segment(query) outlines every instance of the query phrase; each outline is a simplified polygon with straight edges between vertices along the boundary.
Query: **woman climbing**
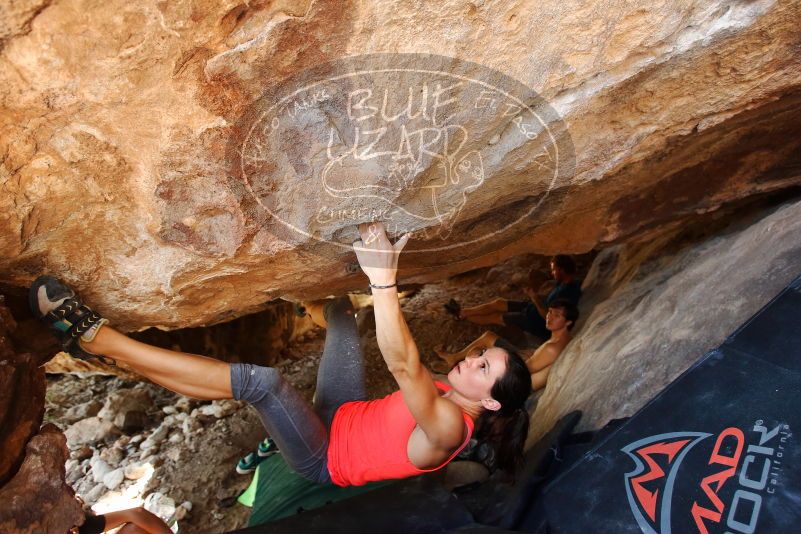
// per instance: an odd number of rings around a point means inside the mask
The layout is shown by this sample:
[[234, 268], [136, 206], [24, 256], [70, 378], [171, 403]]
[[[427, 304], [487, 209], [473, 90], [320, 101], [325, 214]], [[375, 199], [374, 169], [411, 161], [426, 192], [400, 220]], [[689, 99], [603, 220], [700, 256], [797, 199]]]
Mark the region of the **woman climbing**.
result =
[[316, 396], [312, 409], [274, 368], [245, 364], [230, 364], [210, 358], [154, 347], [129, 338], [107, 325], [108, 321], [80, 302], [73, 291], [55, 279], [44, 275], [31, 286], [30, 303], [33, 311], [57, 333], [69, 353], [80, 358], [106, 357], [127, 364], [140, 374], [174, 392], [200, 399], [238, 399], [252, 404], [292, 470], [314, 482], [346, 486], [411, 476], [443, 467], [467, 444], [479, 417], [499, 445], [499, 464], [512, 468], [521, 458], [528, 427], [528, 416], [522, 406], [530, 391], [530, 376], [523, 360], [512, 350], [496, 347], [464, 359], [447, 374], [448, 385], [435, 381], [420, 361], [418, 350], [401, 312], [396, 283], [398, 256], [409, 238], [406, 234], [392, 246], [381, 223], [359, 225], [361, 239], [353, 244], [357, 258], [372, 288], [378, 345], [390, 372], [398, 383], [399, 390], [379, 400], [366, 400], [363, 359], [353, 309], [348, 298], [333, 299], [323, 308], [328, 331], [318, 372]]

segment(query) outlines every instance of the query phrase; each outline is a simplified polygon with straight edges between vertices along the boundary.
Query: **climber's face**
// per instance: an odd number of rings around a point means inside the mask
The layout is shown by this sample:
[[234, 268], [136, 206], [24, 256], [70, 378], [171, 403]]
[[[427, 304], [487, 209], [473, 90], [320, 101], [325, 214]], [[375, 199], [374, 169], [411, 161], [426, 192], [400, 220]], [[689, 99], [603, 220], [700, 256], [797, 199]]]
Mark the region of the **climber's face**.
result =
[[476, 351], [457, 364], [448, 374], [448, 380], [453, 388], [469, 400], [480, 401], [491, 398], [491, 391], [496, 381], [506, 373], [507, 365], [507, 353], [502, 349], [493, 347], [482, 351]]

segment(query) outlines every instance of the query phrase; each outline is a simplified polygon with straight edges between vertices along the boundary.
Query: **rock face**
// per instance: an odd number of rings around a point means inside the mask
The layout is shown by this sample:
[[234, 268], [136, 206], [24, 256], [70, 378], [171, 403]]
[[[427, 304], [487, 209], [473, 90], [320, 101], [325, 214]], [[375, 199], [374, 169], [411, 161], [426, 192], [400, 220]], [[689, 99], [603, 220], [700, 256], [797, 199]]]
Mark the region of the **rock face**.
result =
[[15, 477], [0, 489], [0, 499], [7, 504], [0, 509], [0, 531], [19, 533], [64, 533], [70, 526], [83, 524], [84, 515], [80, 505], [74, 497], [74, 493], [64, 481], [65, 475], [65, 462], [68, 456], [64, 435], [54, 425], [45, 425], [39, 434], [32, 438], [26, 448], [25, 459]]
[[29, 439], [37, 433], [41, 424], [44, 411], [45, 378], [44, 371], [38, 368], [41, 363], [35, 356], [28, 353], [17, 353], [10, 335], [18, 326], [0, 297], [0, 411], [3, 423], [0, 432], [0, 486], [11, 478], [22, 462], [25, 446]]
[[26, 338], [41, 338], [41, 328], [24, 321], [17, 323], [5, 304], [5, 299], [0, 295], [0, 416], [2, 423], [0, 430], [0, 502], [5, 503], [0, 509], [0, 532], [63, 532], [70, 526], [82, 523], [83, 515], [71, 489], [64, 483], [67, 452], [65, 436], [55, 427], [49, 424], [39, 429], [43, 419], [45, 398], [45, 374], [42, 365], [54, 350], [46, 342], [37, 347], [38, 340], [26, 344]]
[[[409, 251], [437, 250], [408, 257], [405, 280], [428, 281], [496, 262], [517, 252], [583, 252], [597, 245], [630, 240], [649, 229], [750, 196], [799, 184], [801, 72], [799, 57], [801, 2], [785, 0], [607, 3], [603, 2], [385, 2], [361, 3], [312, 1], [246, 2], [178, 1], [148, 5], [126, 2], [91, 4], [75, 0], [53, 3], [29, 0], [0, 7], [0, 269], [1, 282], [23, 287], [42, 271], [60, 274], [123, 330], [202, 326], [255, 311], [277, 296], [318, 297], [362, 286], [365, 279], [348, 267], [356, 222], [397, 218], [383, 209], [391, 203], [404, 230], [416, 231]], [[340, 74], [325, 63], [367, 53], [418, 54], [432, 50], [460, 61], [444, 62], [425, 88], [383, 80], [370, 99], [339, 99], [323, 91], [307, 91], [288, 111], [294, 121], [279, 140], [247, 145], [254, 124], [266, 134], [280, 127], [259, 113], [296, 85]], [[417, 129], [383, 112], [399, 156], [370, 159], [365, 151], [346, 150], [358, 133], [364, 141], [381, 130], [372, 118], [381, 105], [380, 88], [397, 87], [391, 109], [424, 95], [455, 113], [438, 122], [430, 106], [421, 116], [435, 125]], [[535, 91], [540, 124], [532, 131], [523, 111], [487, 113], [496, 104], [476, 83], [503, 84], [497, 71]], [[320, 204], [320, 176], [333, 178], [324, 191], [347, 191], [330, 185], [338, 180], [366, 180], [369, 195], [337, 197], [336, 209]], [[513, 216], [529, 213], [508, 237], [477, 241], [468, 256], [445, 245], [510, 227]], [[421, 216], [442, 179], [459, 187], [434, 201], [436, 218]], [[458, 75], [474, 80], [443, 93], [439, 83]], [[277, 228], [290, 223], [303, 231], [286, 240]], [[394, 63], [415, 67], [430, 61], [405, 56]], [[553, 180], [542, 182], [540, 174], [553, 171]], [[390, 198], [371, 198], [381, 187]], [[245, 168], [241, 149], [251, 147]]]
[[611, 419], [631, 415], [709, 350], [717, 346], [801, 273], [801, 201], [782, 206], [760, 220], [743, 221], [737, 226], [709, 227], [699, 236], [685, 230], [666, 232], [645, 242], [609, 248], [598, 255], [584, 284], [584, 295], [580, 307], [586, 318], [579, 321], [577, 334], [556, 362], [532, 420], [532, 442], [549, 430], [559, 417], [575, 409], [585, 412], [579, 426], [583, 429], [599, 428]]

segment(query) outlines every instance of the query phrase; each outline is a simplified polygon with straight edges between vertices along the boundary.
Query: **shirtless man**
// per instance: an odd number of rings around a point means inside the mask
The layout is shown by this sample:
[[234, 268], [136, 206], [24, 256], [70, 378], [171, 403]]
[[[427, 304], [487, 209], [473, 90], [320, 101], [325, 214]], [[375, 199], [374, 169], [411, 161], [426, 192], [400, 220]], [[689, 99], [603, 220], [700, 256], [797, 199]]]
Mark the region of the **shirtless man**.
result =
[[[556, 299], [549, 304], [546, 313], [545, 321], [547, 330], [552, 334], [549, 339], [537, 348], [533, 354], [525, 360], [531, 375], [532, 390], [537, 391], [545, 386], [551, 367], [561, 352], [565, 348], [572, 338], [571, 331], [579, 315], [578, 309], [573, 303], [565, 299]], [[461, 351], [454, 353], [448, 353], [437, 351], [437, 355], [451, 367], [475, 351], [482, 351], [494, 346], [499, 336], [493, 332], [487, 331]]]
[[571, 333], [572, 328], [578, 318], [578, 310], [571, 302], [563, 299], [558, 299], [551, 302], [547, 310], [546, 319], [546, 329], [551, 332], [551, 337], [536, 349], [534, 353], [525, 361], [531, 375], [531, 382], [532, 390], [536, 391], [545, 387], [552, 365], [572, 338]]

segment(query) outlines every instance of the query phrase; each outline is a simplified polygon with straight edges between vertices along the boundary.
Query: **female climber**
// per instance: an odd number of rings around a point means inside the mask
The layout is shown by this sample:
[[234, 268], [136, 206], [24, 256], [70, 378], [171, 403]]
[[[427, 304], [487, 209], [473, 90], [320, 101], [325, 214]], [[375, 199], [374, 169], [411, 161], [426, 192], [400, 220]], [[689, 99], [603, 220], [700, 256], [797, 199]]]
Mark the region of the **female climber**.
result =
[[107, 325], [108, 321], [83, 304], [72, 290], [50, 276], [39, 277], [30, 288], [30, 304], [34, 312], [58, 334], [68, 352], [80, 358], [109, 358], [128, 365], [147, 378], [174, 392], [200, 399], [242, 399], [253, 405], [270, 435], [278, 445], [288, 465], [300, 475], [316, 483], [333, 483], [340, 486], [360, 485], [373, 481], [403, 478], [442, 468], [462, 450], [472, 435], [476, 420], [480, 418], [486, 435], [498, 443], [497, 454], [501, 466], [512, 467], [520, 460], [529, 422], [523, 404], [530, 392], [530, 376], [523, 360], [514, 351], [496, 347], [472, 355], [455, 366], [447, 375], [447, 384], [436, 382], [420, 362], [419, 352], [404, 319], [399, 302], [396, 284], [398, 256], [408, 240], [407, 234], [392, 245], [381, 223], [359, 225], [360, 240], [353, 244], [362, 271], [368, 276], [373, 296], [378, 348], [400, 389], [382, 399], [367, 401], [363, 361], [353, 309], [347, 297], [329, 301], [322, 310], [328, 328], [319, 369], [314, 407], [310, 407], [274, 368], [245, 364], [230, 364], [210, 358], [154, 347], [129, 338]]

